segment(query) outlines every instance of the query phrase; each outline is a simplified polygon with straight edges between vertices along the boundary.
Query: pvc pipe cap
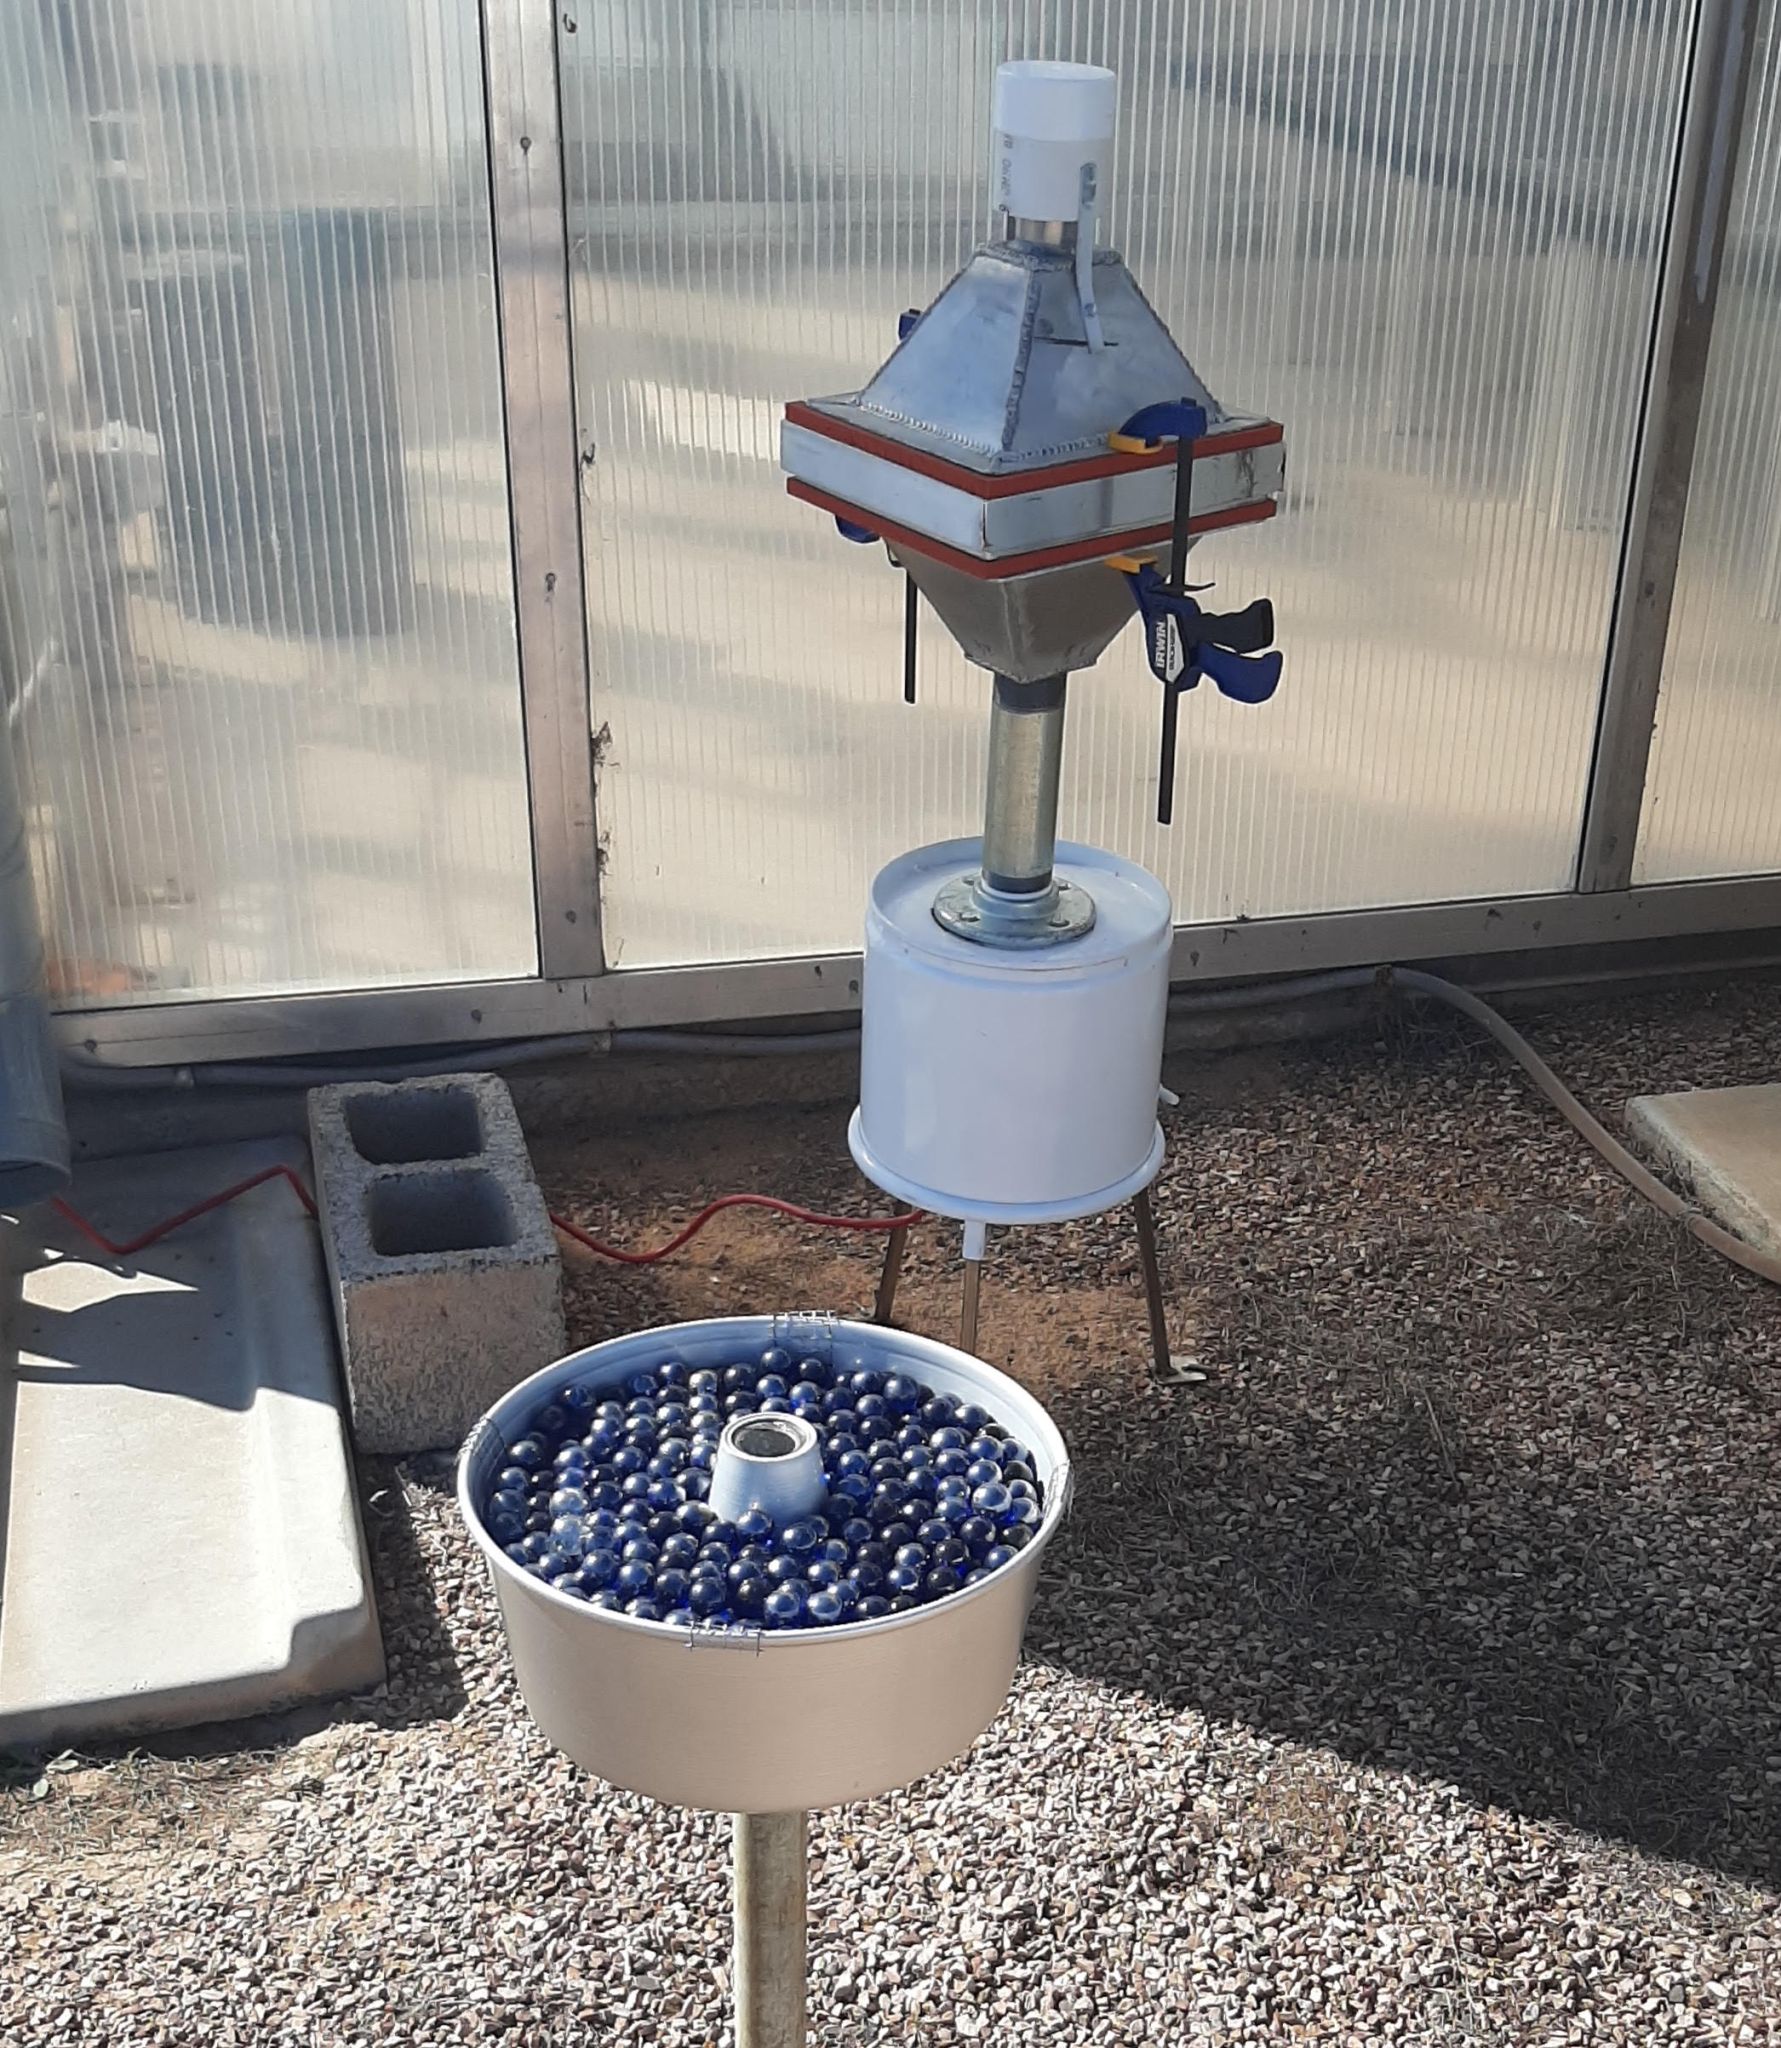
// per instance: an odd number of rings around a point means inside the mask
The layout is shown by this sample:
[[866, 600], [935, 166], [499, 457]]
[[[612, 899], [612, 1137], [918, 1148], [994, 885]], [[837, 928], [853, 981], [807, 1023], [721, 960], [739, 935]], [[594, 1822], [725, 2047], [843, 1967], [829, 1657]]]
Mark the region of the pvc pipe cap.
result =
[[993, 123], [998, 204], [1005, 213], [1032, 219], [1075, 220], [1079, 209], [1082, 166], [1093, 163], [1098, 183], [1101, 161], [1109, 153], [1115, 126], [1117, 82], [1114, 72], [1103, 67], [1046, 61], [1016, 61], [998, 66], [993, 97]]

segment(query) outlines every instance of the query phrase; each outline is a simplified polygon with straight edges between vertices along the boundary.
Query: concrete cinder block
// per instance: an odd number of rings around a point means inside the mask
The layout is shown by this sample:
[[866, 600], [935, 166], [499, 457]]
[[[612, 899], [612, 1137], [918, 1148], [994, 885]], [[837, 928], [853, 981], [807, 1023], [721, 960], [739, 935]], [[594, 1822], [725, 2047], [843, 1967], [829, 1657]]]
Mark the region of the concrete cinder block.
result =
[[565, 1341], [558, 1250], [507, 1088], [493, 1075], [460, 1074], [392, 1084], [344, 1084], [312, 1090], [308, 1110], [324, 1236], [356, 1443], [366, 1452], [393, 1453], [456, 1446], [487, 1407], [517, 1381], [563, 1353]]

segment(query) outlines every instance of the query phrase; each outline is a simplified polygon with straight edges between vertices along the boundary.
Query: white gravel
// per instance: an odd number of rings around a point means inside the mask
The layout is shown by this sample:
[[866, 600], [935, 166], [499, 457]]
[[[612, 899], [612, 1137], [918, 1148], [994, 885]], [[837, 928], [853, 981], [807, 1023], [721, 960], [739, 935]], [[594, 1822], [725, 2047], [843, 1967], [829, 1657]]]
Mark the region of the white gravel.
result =
[[[996, 1249], [985, 1339], [1051, 1400], [1079, 1461], [1081, 1509], [1045, 1585], [1011, 1706], [967, 1761], [902, 1794], [813, 1822], [813, 2038], [825, 2044], [946, 2043], [1700, 2044], [1781, 2042], [1781, 1302], [1640, 1213], [1486, 1050], [1447, 1026], [1192, 1069], [1160, 1205], [1177, 1329], [1212, 1374], [1207, 1386], [1157, 1395], [1146, 1383], [1129, 1242], [1117, 1218]], [[549, 1753], [514, 1698], [485, 1586], [437, 1466], [365, 1468], [392, 1677], [389, 1695], [289, 1723], [18, 1769], [0, 1787], [0, 2040], [7, 2048], [468, 2043], [683, 2048], [725, 2040], [725, 1822], [668, 1812], [581, 1778]], [[627, 1159], [540, 1147], [550, 1189], [604, 1223], [648, 1224], [717, 1185], [715, 1155], [747, 1154], [756, 1185], [857, 1202], [830, 1110], [733, 1111]], [[1602, 1006], [1540, 1025], [1539, 1041], [1602, 1108], [1642, 1090], [1775, 1072], [1775, 994], [1759, 988]], [[784, 1236], [765, 1224], [710, 1237], [673, 1272], [578, 1281], [573, 1308], [584, 1335], [787, 1287], [799, 1299], [860, 1298], [873, 1252]], [[940, 1330], [953, 1283], [944, 1245], [930, 1241], [910, 1266], [913, 1319]]]

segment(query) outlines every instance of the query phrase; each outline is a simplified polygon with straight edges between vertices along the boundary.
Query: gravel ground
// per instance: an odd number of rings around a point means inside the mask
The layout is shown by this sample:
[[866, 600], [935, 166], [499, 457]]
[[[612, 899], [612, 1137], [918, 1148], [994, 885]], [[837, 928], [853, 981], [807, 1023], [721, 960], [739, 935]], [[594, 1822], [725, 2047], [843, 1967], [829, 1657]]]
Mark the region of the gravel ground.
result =
[[[1199, 1357], [1206, 1384], [1159, 1392], [1147, 1379], [1133, 1246], [1119, 1217], [997, 1244], [985, 1301], [985, 1347], [1051, 1401], [1080, 1467], [1079, 1509], [1045, 1579], [1011, 1706], [966, 1761], [899, 1795], [816, 1818], [812, 1844], [814, 2038], [825, 2043], [1724, 2043], [1781, 2042], [1781, 1422], [1781, 1301], [1639, 1209], [1491, 1050], [1445, 1022], [1396, 1022], [1330, 1046], [1184, 1063], [1159, 1211], [1177, 1343]], [[0, 1802], [0, 2043], [38, 2044], [707, 2044], [725, 2037], [724, 1822], [671, 1812], [580, 1778], [545, 1749], [513, 1695], [481, 1570], [456, 1527], [443, 1468], [424, 1461], [363, 1470], [391, 1668], [388, 1694], [284, 1722], [15, 1771]], [[674, 1117], [538, 1145], [548, 1192], [596, 1227], [649, 1238], [710, 1191], [742, 1185], [864, 1207], [834, 1108], [806, 1099], [779, 1111], [687, 1105]], [[1781, 1049], [1781, 996], [1754, 983], [1555, 1014], [1533, 1028], [1558, 1068], [1601, 1108], [1642, 1090], [1771, 1078]], [[667, 1268], [575, 1270], [571, 1320], [583, 1338], [692, 1313], [867, 1300], [874, 1249], [729, 1217]], [[957, 1307], [952, 1247], [933, 1231], [913, 1247], [903, 1307], [913, 1325], [945, 1333]]]

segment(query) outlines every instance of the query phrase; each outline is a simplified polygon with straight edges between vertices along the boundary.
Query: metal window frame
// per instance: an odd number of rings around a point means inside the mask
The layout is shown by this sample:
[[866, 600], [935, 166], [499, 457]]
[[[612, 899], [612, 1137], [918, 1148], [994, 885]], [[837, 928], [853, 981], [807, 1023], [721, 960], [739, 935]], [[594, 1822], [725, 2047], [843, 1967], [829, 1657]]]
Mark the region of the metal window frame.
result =
[[1743, 151], [1760, 0], [1698, 0], [1672, 189], [1577, 869], [1576, 887], [1586, 893], [1624, 891], [1631, 884], [1695, 459], [1698, 431], [1737, 167]]
[[544, 983], [604, 974], [589, 659], [556, 13], [550, 0], [481, 0], [480, 13], [523, 718], [530, 801], [539, 966]]
[[[120, 1006], [63, 1012], [55, 1021], [60, 1046], [78, 1059], [121, 1067], [348, 1053], [383, 1046], [429, 1045], [841, 1012], [859, 1005], [859, 954], [608, 971], [601, 946], [598, 835], [562, 138], [557, 9], [545, 0], [480, 0], [526, 749], [531, 799], [540, 974], [506, 981]], [[1781, 875], [1629, 886], [1735, 166], [1743, 133], [1758, 0], [1699, 0], [1591, 781], [1573, 892], [1178, 926], [1171, 973], [1178, 983], [1238, 980], [1326, 968], [1781, 928]]]
[[[860, 955], [840, 953], [778, 960], [612, 971], [599, 976], [115, 1008], [59, 1016], [59, 1042], [74, 1057], [119, 1067], [337, 1054], [373, 1047], [467, 1042], [843, 1012], [859, 1007]], [[1178, 983], [1233, 981], [1321, 969], [1781, 928], [1781, 875], [1659, 885], [1613, 893], [1541, 895], [1182, 926], [1175, 933], [1171, 977]]]

